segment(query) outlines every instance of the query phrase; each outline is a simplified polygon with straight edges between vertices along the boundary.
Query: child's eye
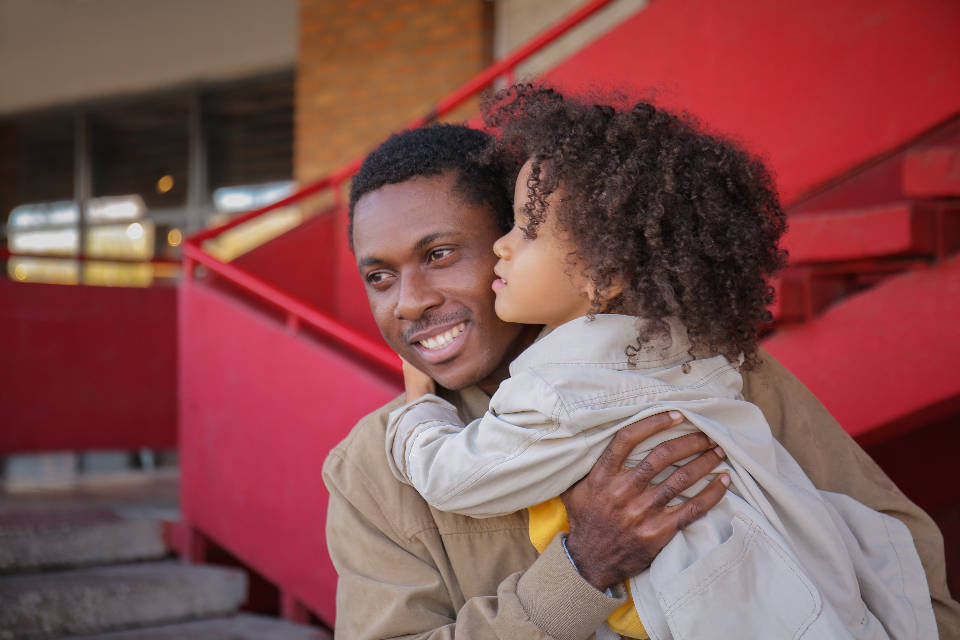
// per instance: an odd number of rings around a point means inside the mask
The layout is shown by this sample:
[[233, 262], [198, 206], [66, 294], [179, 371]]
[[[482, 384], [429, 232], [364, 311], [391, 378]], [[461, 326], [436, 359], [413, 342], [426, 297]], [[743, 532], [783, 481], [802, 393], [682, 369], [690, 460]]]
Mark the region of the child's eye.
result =
[[454, 250], [451, 248], [439, 248], [433, 250], [429, 252], [427, 259], [428, 262], [435, 262], [444, 258], [452, 254]]

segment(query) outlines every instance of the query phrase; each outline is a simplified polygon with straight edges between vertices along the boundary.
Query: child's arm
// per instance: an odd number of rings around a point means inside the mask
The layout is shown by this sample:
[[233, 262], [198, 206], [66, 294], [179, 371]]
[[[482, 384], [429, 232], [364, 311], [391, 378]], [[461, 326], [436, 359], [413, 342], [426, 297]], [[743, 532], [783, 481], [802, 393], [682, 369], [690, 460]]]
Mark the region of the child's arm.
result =
[[490, 410], [480, 419], [464, 425], [454, 406], [434, 395], [425, 395], [391, 413], [387, 426], [386, 451], [390, 466], [397, 478], [413, 486], [429, 504], [439, 509], [477, 517], [488, 517], [509, 513], [557, 496], [587, 473], [619, 425], [612, 423], [598, 429], [605, 432], [586, 439], [581, 429], [562, 424], [559, 414], [559, 399], [555, 391], [536, 377], [523, 375], [505, 380], [491, 401]]
[[478, 517], [488, 517], [509, 513], [555, 496], [586, 472], [570, 478], [564, 485], [551, 488], [543, 482], [555, 471], [546, 464], [538, 469], [535, 443], [551, 428], [549, 419], [535, 411], [524, 412], [522, 416], [512, 415], [513, 424], [489, 412], [482, 418], [465, 425], [452, 405], [435, 395], [426, 395], [392, 413], [387, 426], [387, 455], [391, 468], [398, 479], [412, 485], [428, 503], [438, 509]]

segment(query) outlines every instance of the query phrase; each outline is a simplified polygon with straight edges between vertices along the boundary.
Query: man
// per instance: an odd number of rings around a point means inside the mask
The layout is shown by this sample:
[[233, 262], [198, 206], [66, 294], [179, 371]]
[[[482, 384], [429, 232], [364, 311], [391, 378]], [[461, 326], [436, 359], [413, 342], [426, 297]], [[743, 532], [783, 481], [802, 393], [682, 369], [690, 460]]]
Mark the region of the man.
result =
[[[337, 634], [347, 638], [415, 637], [422, 638], [588, 638], [624, 599], [605, 588], [643, 570], [678, 529], [717, 502], [723, 491], [706, 490], [678, 509], [665, 507], [669, 495], [708, 474], [721, 459], [703, 435], [696, 434], [664, 443], [637, 469], [624, 469], [622, 462], [634, 444], [673, 422], [669, 416], [656, 416], [622, 430], [590, 474], [564, 496], [572, 527], [538, 556], [529, 541], [526, 512], [481, 520], [433, 510], [414, 490], [394, 480], [385, 457], [384, 432], [387, 413], [401, 403], [400, 398], [363, 419], [332, 453], [324, 466], [324, 478], [331, 494], [328, 521], [329, 550], [339, 574]], [[462, 127], [437, 125], [393, 137], [369, 155], [354, 181], [351, 196], [351, 239], [374, 316], [387, 342], [408, 361], [434, 378], [467, 421], [481, 415], [512, 359], [531, 342], [539, 328], [503, 324], [493, 312], [492, 242], [510, 227], [511, 209], [504, 170], [477, 162], [473, 157], [486, 144], [485, 134]], [[941, 537], [929, 518], [909, 502], [841, 429], [810, 393], [766, 353], [763, 364], [744, 376], [744, 396], [762, 409], [773, 431], [820, 489], [843, 492], [908, 524], [927, 572], [942, 637], [957, 635], [958, 608], [946, 591]], [[705, 451], [658, 487], [649, 480], [668, 464]]]

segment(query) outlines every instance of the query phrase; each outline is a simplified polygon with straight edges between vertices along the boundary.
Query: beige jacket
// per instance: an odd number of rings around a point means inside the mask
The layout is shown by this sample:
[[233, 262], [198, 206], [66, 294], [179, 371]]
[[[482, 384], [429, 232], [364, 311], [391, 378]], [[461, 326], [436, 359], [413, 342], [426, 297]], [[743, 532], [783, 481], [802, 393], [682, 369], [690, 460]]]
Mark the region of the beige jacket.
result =
[[[690, 345], [680, 323], [672, 323], [672, 335], [650, 344], [630, 362], [623, 349], [640, 333], [640, 320], [626, 315], [602, 314], [570, 320], [539, 339], [512, 362], [509, 375], [491, 399], [486, 415], [464, 426], [454, 406], [430, 394], [391, 413], [385, 451], [397, 478], [410, 483], [434, 508], [479, 517], [508, 514], [555, 497], [586, 474], [621, 427], [658, 412], [679, 410], [686, 421], [641, 443], [631, 457], [636, 464], [661, 442], [700, 430], [725, 449], [728, 458], [718, 469], [731, 477], [730, 491], [705, 517], [685, 528], [657, 555], [649, 569], [629, 581], [637, 611], [652, 640], [752, 638], [837, 638], [927, 640], [937, 635], [926, 579], [908, 529], [896, 519], [877, 512], [841, 494], [817, 491], [797, 464], [774, 438], [759, 408], [740, 399], [742, 376], [723, 356], [689, 360]], [[706, 479], [679, 495], [678, 502], [700, 492]]]
[[[332, 451], [324, 466], [324, 480], [330, 492], [327, 535], [331, 556], [339, 574], [336, 631], [339, 638], [532, 638], [589, 638], [621, 601], [594, 590], [575, 571], [556, 540], [539, 558], [528, 539], [526, 511], [482, 520], [438, 511], [428, 506], [414, 489], [397, 481], [389, 470], [383, 446], [388, 412], [402, 405], [400, 398], [361, 420], [346, 439]], [[950, 598], [946, 588], [942, 537], [928, 516], [907, 500], [804, 387], [769, 355], [762, 353], [763, 364], [744, 376], [744, 397], [761, 408], [775, 437], [784, 445], [819, 489], [845, 493], [908, 524], [926, 572], [941, 638], [960, 638], [960, 606]], [[486, 411], [489, 397], [474, 388], [445, 396], [458, 407], [465, 421], [480, 417]]]

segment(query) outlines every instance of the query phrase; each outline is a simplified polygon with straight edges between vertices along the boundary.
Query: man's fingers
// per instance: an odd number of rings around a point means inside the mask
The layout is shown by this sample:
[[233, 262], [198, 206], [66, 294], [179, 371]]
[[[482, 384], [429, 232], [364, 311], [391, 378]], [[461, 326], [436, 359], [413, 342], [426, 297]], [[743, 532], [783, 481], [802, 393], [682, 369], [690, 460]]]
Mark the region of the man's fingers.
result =
[[689, 488], [711, 473], [725, 458], [725, 454], [720, 446], [702, 454], [686, 464], [678, 468], [656, 487], [659, 504], [664, 505], [683, 491]]
[[[636, 446], [648, 438], [657, 433], [682, 422], [682, 413], [675, 411], [671, 411], [646, 417], [619, 430], [606, 448], [594, 468], [604, 473], [611, 474], [619, 473], [623, 468], [624, 462]], [[697, 451], [692, 451], [690, 455]]]
[[729, 484], [729, 476], [725, 474], [719, 474], [698, 494], [686, 502], [671, 509], [675, 518], [677, 529], [681, 529], [703, 516], [723, 498]]
[[636, 466], [635, 472], [639, 477], [635, 479], [637, 483], [646, 484], [667, 467], [693, 455], [715, 447], [714, 443], [703, 432], [696, 432], [664, 442], [654, 447], [641, 463]]

